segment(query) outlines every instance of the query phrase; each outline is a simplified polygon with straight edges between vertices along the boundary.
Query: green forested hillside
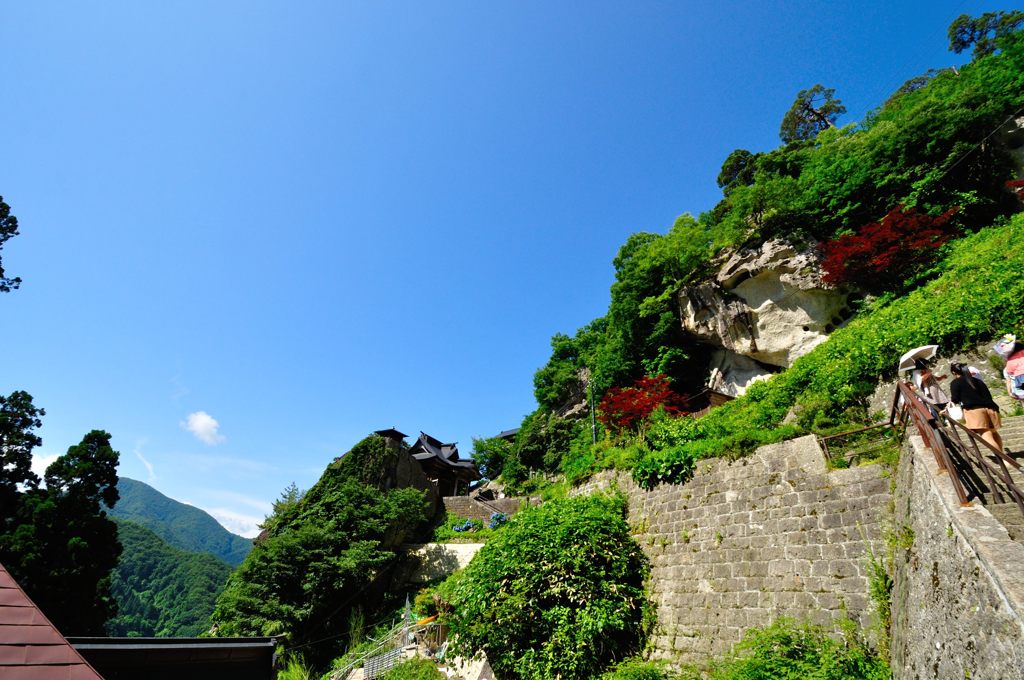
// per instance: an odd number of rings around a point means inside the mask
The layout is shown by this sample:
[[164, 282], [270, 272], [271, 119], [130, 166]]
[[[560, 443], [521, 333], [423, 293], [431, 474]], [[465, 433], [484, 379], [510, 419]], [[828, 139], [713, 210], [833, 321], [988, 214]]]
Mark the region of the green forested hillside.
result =
[[267, 533], [232, 576], [212, 615], [220, 636], [277, 635], [289, 647], [300, 647], [304, 656], [319, 666], [337, 656], [354, 630], [359, 635], [363, 621], [376, 621], [400, 545], [427, 528], [428, 506], [423, 489], [395, 487], [395, 475], [402, 456], [378, 435], [371, 435], [326, 469], [319, 481], [300, 498], [277, 504], [274, 515], [266, 521]]
[[[864, 419], [863, 398], [877, 379], [891, 377], [888, 353], [921, 336], [951, 350], [1002, 332], [1020, 330], [1019, 305], [1001, 306], [996, 316], [970, 317], [942, 302], [938, 277], [954, 278], [974, 272], [959, 240], [986, 248], [1009, 237], [992, 235], [983, 243], [970, 241], [972, 234], [998, 225], [1022, 207], [1016, 169], [1000, 130], [1024, 111], [1024, 32], [1000, 36], [998, 47], [959, 69], [931, 71], [911, 79], [858, 124], [811, 133], [764, 153], [738, 149], [725, 160], [718, 180], [724, 195], [717, 207], [697, 217], [683, 214], [665, 234], [642, 232], [631, 235], [613, 260], [615, 275], [607, 314], [572, 335], [554, 335], [550, 360], [534, 376], [538, 409], [524, 420], [514, 446], [489, 464], [512, 488], [525, 484], [533, 469], [579, 477], [601, 466], [633, 467], [643, 459], [642, 479], [676, 478], [680, 446], [689, 451], [682, 459], [749, 450], [759, 443], [810, 428], [832, 427]], [[850, 292], [859, 321], [851, 323], [857, 337], [885, 337], [866, 316], [891, 325], [898, 310], [936, 320], [942, 332], [908, 333], [872, 346], [870, 358], [843, 342], [843, 358], [856, 362], [836, 373], [810, 358], [778, 376], [771, 389], [760, 388], [698, 427], [684, 421], [651, 431], [642, 417], [627, 431], [607, 430], [594, 447], [588, 422], [557, 417], [562, 406], [580, 398], [585, 381], [601, 416], [603, 396], [634, 398], [632, 405], [649, 396], [633, 387], [646, 376], [665, 375], [678, 392], [693, 394], [704, 388], [709, 349], [682, 332], [679, 291], [706, 279], [729, 248], [758, 245], [771, 238], [822, 249], [824, 279]], [[774, 427], [794, 404], [803, 410], [799, 425], [776, 431]], [[903, 302], [882, 314], [888, 304], [910, 294], [937, 296], [929, 302]], [[961, 295], [984, 297], [985, 276]], [[822, 373], [806, 386], [806, 365]], [[816, 355], [825, 356], [835, 344], [830, 341]], [[747, 411], [767, 398], [773, 405]], [[828, 375], [828, 388], [814, 387]]]
[[210, 554], [184, 551], [171, 546], [147, 528], [128, 520], [118, 520], [118, 536], [123, 548], [122, 556], [112, 576], [112, 593], [118, 604], [118, 615], [107, 622], [107, 634], [114, 636], [169, 637], [195, 636], [209, 629], [209, 619], [216, 599], [223, 590], [232, 567]]
[[143, 482], [121, 477], [118, 483], [120, 499], [116, 506], [108, 512], [117, 519], [127, 519], [144, 526], [172, 546], [188, 552], [204, 552], [215, 556], [233, 566], [239, 565], [252, 548], [252, 540], [228, 532], [211, 516], [198, 508], [170, 499]]

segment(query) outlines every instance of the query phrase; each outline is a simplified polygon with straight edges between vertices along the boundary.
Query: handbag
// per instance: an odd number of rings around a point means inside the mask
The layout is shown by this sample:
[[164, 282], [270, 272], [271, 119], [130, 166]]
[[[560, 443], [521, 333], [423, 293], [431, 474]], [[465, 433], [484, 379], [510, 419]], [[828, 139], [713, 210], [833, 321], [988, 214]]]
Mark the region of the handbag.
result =
[[964, 420], [964, 415], [962, 407], [959, 405], [951, 402], [946, 409], [946, 413], [947, 417], [953, 420], [960, 421]]

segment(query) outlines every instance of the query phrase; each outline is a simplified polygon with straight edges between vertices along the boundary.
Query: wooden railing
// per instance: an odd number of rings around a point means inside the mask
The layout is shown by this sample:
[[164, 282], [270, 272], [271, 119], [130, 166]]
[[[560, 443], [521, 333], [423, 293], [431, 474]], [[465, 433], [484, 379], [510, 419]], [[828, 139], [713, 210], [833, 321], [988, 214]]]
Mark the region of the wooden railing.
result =
[[1024, 516], [1024, 492], [1012, 478], [1007, 465], [1020, 470], [1021, 465], [974, 432], [955, 420], [935, 416], [909, 384], [901, 382], [897, 384], [889, 423], [913, 422], [926, 445], [932, 450], [940, 470], [947, 474], [961, 505], [968, 506], [974, 498], [986, 504], [985, 493], [990, 492], [995, 503], [1005, 503], [1004, 493], [1011, 498]]

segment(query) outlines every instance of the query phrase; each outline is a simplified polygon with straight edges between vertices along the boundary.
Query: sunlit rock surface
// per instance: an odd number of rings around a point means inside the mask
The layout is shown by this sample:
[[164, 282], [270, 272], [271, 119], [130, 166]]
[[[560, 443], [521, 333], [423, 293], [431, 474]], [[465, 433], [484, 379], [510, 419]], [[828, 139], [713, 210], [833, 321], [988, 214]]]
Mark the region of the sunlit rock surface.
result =
[[820, 262], [813, 244], [799, 249], [785, 241], [772, 240], [757, 248], [740, 249], [728, 258], [711, 281], [685, 288], [680, 293], [681, 322], [685, 331], [699, 341], [725, 351], [715, 355], [710, 386], [729, 394], [741, 394], [752, 381], [770, 375], [773, 369], [784, 368], [825, 340], [849, 315], [846, 292], [826, 286], [821, 279]]

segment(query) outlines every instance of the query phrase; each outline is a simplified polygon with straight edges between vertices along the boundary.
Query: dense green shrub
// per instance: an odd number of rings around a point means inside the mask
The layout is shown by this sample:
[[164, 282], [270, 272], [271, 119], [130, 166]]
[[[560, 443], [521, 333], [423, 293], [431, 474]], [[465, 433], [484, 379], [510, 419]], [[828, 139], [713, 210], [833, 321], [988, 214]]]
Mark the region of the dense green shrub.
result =
[[679, 676], [668, 669], [664, 663], [643, 660], [635, 657], [623, 661], [601, 676], [601, 680], [670, 680]]
[[443, 680], [446, 676], [438, 670], [434, 662], [424, 658], [417, 657], [405, 661], [389, 670], [382, 676], [382, 680]]
[[822, 628], [783, 617], [767, 627], [748, 630], [743, 638], [726, 660], [713, 665], [709, 680], [890, 680], [891, 672], [886, 662], [873, 654], [856, 634], [854, 625], [851, 621], [839, 641], [829, 637]]
[[642, 552], [630, 536], [624, 500], [616, 497], [590, 496], [559, 500], [522, 511], [478, 553], [468, 567], [441, 585], [440, 592], [451, 608], [445, 619], [457, 637], [457, 651], [467, 656], [483, 650], [499, 677], [544, 680], [559, 677], [566, 680], [596, 677], [612, 660], [633, 654], [642, 646], [649, 609], [643, 586], [649, 568]]
[[494, 527], [489, 526], [491, 522], [460, 517], [452, 513], [447, 513], [444, 520], [434, 529], [433, 541], [439, 543], [478, 543], [485, 542], [491, 538], [495, 532], [500, 530], [504, 525], [496, 521]]

